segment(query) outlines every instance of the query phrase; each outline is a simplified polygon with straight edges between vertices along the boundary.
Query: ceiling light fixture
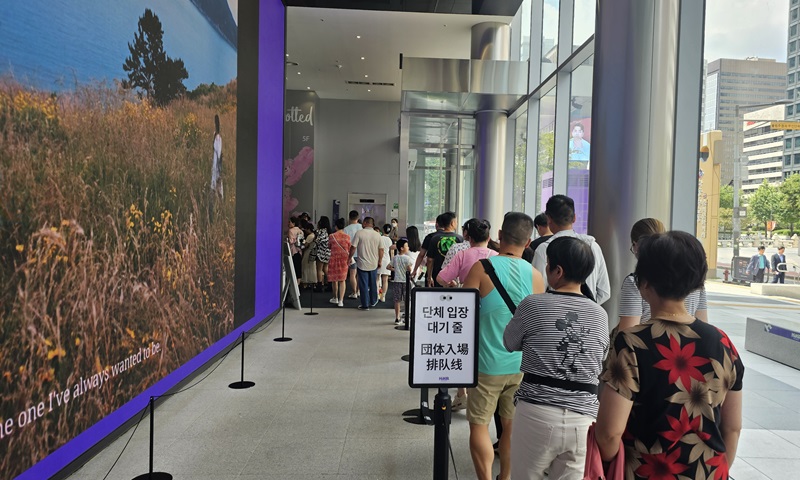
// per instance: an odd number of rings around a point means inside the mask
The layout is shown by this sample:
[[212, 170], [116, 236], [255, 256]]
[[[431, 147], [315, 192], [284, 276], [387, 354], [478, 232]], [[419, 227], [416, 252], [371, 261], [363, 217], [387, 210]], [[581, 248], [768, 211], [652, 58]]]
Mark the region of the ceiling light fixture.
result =
[[365, 57], [361, 56], [363, 57], [360, 57], [361, 60], [365, 60]]
[[366, 90], [369, 92], [371, 92], [371, 89]]
[[362, 37], [360, 35], [356, 35], [356, 38], [359, 39]]
[[368, 78], [368, 75], [365, 74], [364, 77], [367, 78]]
[[310, 86], [307, 86], [307, 89], [310, 90]]
[[297, 74], [299, 75], [302, 73], [298, 71]]

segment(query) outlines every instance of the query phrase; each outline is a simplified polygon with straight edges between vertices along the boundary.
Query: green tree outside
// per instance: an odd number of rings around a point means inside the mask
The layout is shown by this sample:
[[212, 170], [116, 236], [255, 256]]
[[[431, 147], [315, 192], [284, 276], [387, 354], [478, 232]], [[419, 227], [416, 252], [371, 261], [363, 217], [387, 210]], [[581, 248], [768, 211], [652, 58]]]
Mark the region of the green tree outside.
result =
[[767, 222], [772, 221], [777, 219], [781, 213], [782, 207], [782, 195], [778, 188], [769, 185], [765, 179], [762, 184], [753, 194], [749, 196], [748, 207], [749, 212], [755, 220], [761, 223], [764, 227], [765, 236], [768, 236], [768, 229]]
[[787, 225], [793, 233], [795, 224], [800, 223], [800, 174], [794, 174], [785, 179], [779, 189], [782, 197], [780, 221], [784, 229]]

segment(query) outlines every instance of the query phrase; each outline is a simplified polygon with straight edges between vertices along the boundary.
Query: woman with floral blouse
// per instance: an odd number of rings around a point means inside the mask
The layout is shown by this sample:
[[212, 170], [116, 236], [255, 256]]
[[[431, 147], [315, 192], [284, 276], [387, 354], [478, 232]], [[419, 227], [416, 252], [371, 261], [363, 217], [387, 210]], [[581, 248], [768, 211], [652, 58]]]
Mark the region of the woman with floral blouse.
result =
[[625, 448], [626, 480], [675, 478], [724, 480], [735, 457], [741, 426], [743, 366], [736, 349], [723, 331], [690, 315], [686, 310], [683, 299], [703, 285], [707, 270], [705, 253], [698, 239], [684, 232], [668, 232], [643, 238], [638, 245], [638, 260], [634, 277], [642, 297], [651, 307], [651, 319], [615, 335], [601, 378], [607, 384], [601, 393], [595, 435], [603, 460], [610, 461], [617, 455], [621, 438]]

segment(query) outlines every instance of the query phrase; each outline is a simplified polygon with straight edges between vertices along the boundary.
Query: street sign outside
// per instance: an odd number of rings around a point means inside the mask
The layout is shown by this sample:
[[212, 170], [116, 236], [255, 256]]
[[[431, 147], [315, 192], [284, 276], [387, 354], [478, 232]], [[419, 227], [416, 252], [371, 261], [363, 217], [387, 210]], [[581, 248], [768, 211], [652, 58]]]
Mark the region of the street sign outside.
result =
[[792, 121], [773, 121], [769, 123], [772, 130], [800, 130], [800, 122]]
[[477, 385], [478, 363], [478, 326], [480, 297], [478, 289], [448, 288], [416, 288], [412, 290], [413, 302], [410, 344], [409, 387], [416, 388], [456, 387], [473, 387]]
[[747, 213], [747, 207], [742, 206], [734, 208], [734, 216], [737, 216], [742, 218], [746, 217]]

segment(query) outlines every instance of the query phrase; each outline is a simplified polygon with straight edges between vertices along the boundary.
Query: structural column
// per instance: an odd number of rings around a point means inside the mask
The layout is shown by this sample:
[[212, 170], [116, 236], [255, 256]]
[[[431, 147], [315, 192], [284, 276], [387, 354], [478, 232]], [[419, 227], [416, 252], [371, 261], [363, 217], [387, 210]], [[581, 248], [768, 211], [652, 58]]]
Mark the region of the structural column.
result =
[[703, 21], [689, 21], [704, 14], [704, 2], [691, 0], [606, 0], [598, 3], [595, 44], [592, 127], [593, 134], [589, 207], [589, 233], [595, 236], [604, 250], [612, 287], [612, 299], [604, 304], [612, 324], [618, 323], [618, 290], [624, 277], [634, 269], [635, 259], [629, 251], [631, 226], [637, 220], [646, 217], [658, 218], [669, 228], [680, 228], [694, 233], [696, 206], [702, 55], [690, 52], [688, 41], [696, 51], [702, 43]]
[[[506, 158], [507, 125], [508, 119], [506, 111], [494, 108], [487, 95], [487, 101], [483, 102], [480, 109], [476, 113], [476, 173], [474, 197], [476, 204], [476, 217], [488, 219], [492, 226], [492, 236], [496, 239], [496, 232], [501, 226], [504, 213]], [[511, 32], [509, 25], [496, 22], [486, 22], [472, 26], [471, 45], [471, 58], [478, 60], [491, 60], [508, 61], [510, 57]]]

